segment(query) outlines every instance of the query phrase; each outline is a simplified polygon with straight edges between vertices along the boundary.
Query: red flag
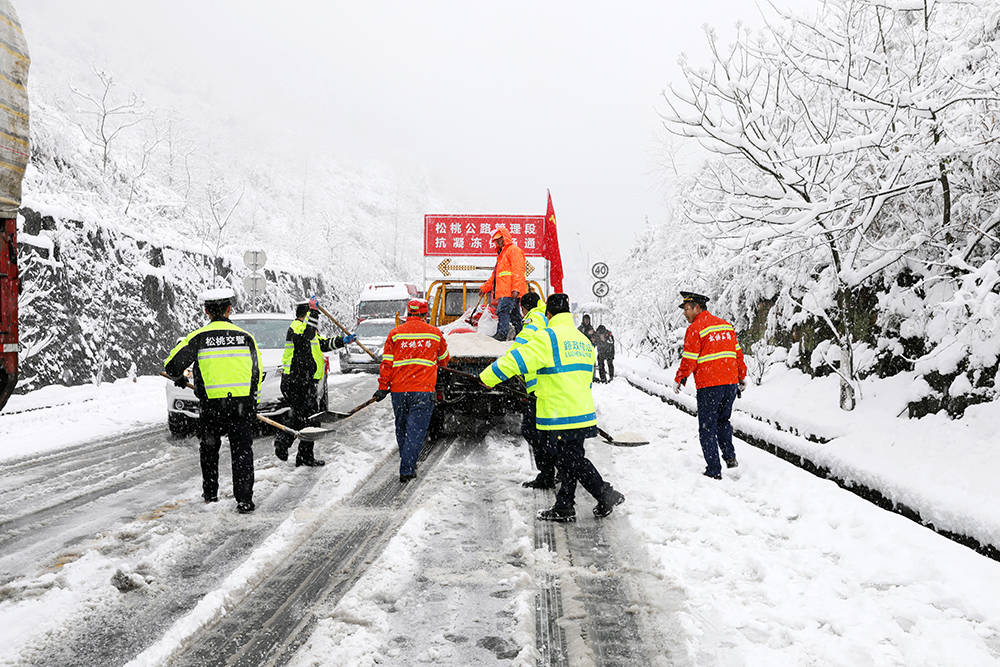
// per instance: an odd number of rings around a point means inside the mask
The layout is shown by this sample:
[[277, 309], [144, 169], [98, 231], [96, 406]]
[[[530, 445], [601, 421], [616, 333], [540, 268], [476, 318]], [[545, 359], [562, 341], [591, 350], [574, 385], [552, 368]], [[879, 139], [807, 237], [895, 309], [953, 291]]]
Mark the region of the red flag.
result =
[[563, 270], [557, 232], [556, 220], [550, 191], [548, 197], [542, 256], [550, 262], [550, 282], [554, 293], [562, 293]]

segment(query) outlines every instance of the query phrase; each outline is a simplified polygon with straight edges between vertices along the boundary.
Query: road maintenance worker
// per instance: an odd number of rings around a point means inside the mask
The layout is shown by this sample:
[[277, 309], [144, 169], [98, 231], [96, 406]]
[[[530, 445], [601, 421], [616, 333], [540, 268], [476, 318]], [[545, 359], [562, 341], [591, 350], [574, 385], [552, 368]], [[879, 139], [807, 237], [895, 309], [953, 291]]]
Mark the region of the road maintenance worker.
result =
[[[555, 487], [555, 462], [535, 424], [537, 403], [535, 396], [537, 381], [537, 373], [530, 372], [523, 375], [530, 401], [525, 404], [522, 420], [521, 432], [528, 444], [539, 472], [534, 479], [523, 482], [522, 486], [527, 488], [550, 489]], [[511, 349], [515, 349], [527, 343], [530, 338], [548, 326], [548, 320], [545, 314], [545, 304], [540, 302], [540, 296], [532, 291], [520, 297], [520, 306], [522, 310], [524, 326], [515, 339]]]
[[494, 233], [491, 240], [496, 250], [498, 257], [493, 274], [480, 288], [480, 292], [484, 294], [493, 293], [499, 300], [497, 308], [498, 324], [494, 339], [507, 342], [509, 329], [513, 325], [515, 337], [522, 327], [522, 319], [519, 300], [521, 295], [527, 292], [525, 256], [521, 248], [514, 243], [512, 236], [506, 227], [499, 226]]
[[385, 342], [380, 368], [379, 387], [372, 397], [381, 402], [391, 391], [397, 444], [400, 455], [400, 483], [406, 483], [416, 477], [416, 464], [424, 443], [433, 412], [436, 398], [435, 390], [438, 366], [446, 366], [450, 357], [444, 336], [439, 329], [427, 323], [428, 307], [426, 300], [414, 299], [407, 303], [407, 320], [390, 331]]
[[[287, 329], [282, 362], [281, 393], [291, 410], [284, 424], [294, 430], [320, 425], [308, 418], [318, 410], [317, 387], [325, 372], [325, 361], [322, 353], [347, 345], [357, 339], [351, 334], [331, 339], [320, 336], [318, 332], [319, 320], [318, 300], [314, 298], [296, 304], [295, 318]], [[295, 466], [324, 466], [326, 461], [314, 458], [314, 442], [299, 439]], [[275, 456], [285, 462], [295, 436], [279, 430], [274, 440]]]
[[487, 387], [493, 387], [512, 376], [537, 373], [536, 395], [537, 399], [536, 425], [550, 451], [555, 455], [560, 485], [552, 508], [538, 513], [538, 519], [563, 522], [575, 521], [575, 493], [578, 480], [598, 502], [592, 511], [596, 517], [606, 517], [626, 498], [605, 481], [585, 455], [584, 439], [597, 436], [596, 416], [592, 392], [595, 352], [591, 342], [575, 328], [566, 293], [550, 295], [545, 306], [548, 327], [535, 334], [522, 345], [509, 351], [480, 374], [480, 379]]
[[222, 434], [228, 435], [232, 461], [233, 491], [239, 513], [249, 513], [255, 510], [252, 496], [254, 480], [252, 437], [261, 380], [261, 355], [254, 337], [228, 320], [235, 296], [232, 289], [222, 288], [205, 291], [200, 297], [210, 323], [186, 335], [171, 352], [164, 363], [164, 371], [180, 387], [187, 386], [184, 370], [193, 364], [194, 391], [200, 402], [199, 436], [204, 501], [209, 503], [218, 501], [218, 465]]
[[738, 392], [744, 388], [747, 369], [734, 327], [728, 322], [711, 314], [707, 309], [708, 298], [698, 293], [681, 291], [682, 301], [680, 305], [689, 324], [685, 336], [681, 363], [675, 377], [674, 390], [677, 394], [689, 375], [694, 374], [697, 391], [697, 405], [700, 441], [706, 465], [704, 475], [714, 479], [722, 479], [719, 450], [728, 468], [737, 467], [738, 463], [732, 441], [731, 411]]

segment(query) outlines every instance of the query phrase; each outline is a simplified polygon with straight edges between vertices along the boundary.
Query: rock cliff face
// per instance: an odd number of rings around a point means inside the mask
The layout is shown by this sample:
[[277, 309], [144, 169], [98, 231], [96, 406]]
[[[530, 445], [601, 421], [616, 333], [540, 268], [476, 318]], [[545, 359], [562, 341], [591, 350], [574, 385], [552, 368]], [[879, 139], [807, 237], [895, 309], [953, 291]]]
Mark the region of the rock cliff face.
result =
[[295, 301], [305, 296], [316, 294], [335, 312], [349, 312], [350, 304], [329, 288], [322, 277], [266, 268], [263, 272], [268, 282], [267, 295], [252, 305], [244, 295], [242, 280], [249, 273], [238, 256], [211, 257], [193, 250], [155, 244], [98, 223], [47, 216], [23, 207], [18, 249], [21, 281], [20, 309], [21, 369], [17, 392], [23, 392], [53, 383], [78, 384], [160, 372], [162, 361], [179, 337], [206, 322], [197, 302], [197, 295], [208, 286], [230, 285], [237, 291], [239, 311], [288, 312]]

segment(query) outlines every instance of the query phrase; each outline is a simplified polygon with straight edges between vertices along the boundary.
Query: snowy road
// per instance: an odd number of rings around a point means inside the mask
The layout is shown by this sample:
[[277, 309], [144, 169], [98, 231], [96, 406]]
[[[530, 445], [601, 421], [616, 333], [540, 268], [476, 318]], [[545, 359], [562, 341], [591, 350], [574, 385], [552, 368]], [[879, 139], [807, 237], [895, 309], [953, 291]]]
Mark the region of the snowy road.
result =
[[[751, 447], [739, 446], [740, 468], [721, 482], [705, 479], [694, 419], [620, 382], [595, 388], [602, 425], [609, 430], [644, 431], [654, 442], [648, 447], [621, 450], [590, 441], [588, 452], [604, 475], [629, 498], [608, 520], [594, 520], [585, 491], [578, 492], [578, 524], [558, 525], [534, 522], [533, 513], [551, 503], [551, 493], [519, 488], [532, 471], [513, 418], [428, 444], [416, 483], [399, 486], [389, 406], [383, 402], [346, 421], [319, 449], [331, 464], [322, 469], [297, 469], [272, 457], [269, 438], [255, 442], [258, 512], [246, 518], [233, 513], [226, 455], [222, 461], [222, 503], [202, 504], [195, 441], [169, 439], [162, 427], [145, 428], [69, 448], [0, 463], [0, 663], [67, 665], [120, 664], [452, 664], [751, 665], [812, 664], [987, 665], [1000, 663], [1000, 565]], [[341, 376], [332, 389], [336, 408], [354, 405], [371, 393], [371, 376]]]

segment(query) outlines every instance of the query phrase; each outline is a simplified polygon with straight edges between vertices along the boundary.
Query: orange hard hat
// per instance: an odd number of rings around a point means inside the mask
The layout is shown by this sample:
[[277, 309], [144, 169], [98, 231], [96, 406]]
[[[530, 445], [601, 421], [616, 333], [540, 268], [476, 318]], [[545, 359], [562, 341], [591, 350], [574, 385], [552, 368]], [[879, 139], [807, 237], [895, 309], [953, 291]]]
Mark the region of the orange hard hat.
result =
[[428, 305], [426, 301], [422, 299], [413, 299], [408, 302], [407, 307], [408, 313], [411, 315], [423, 315], [428, 313]]

